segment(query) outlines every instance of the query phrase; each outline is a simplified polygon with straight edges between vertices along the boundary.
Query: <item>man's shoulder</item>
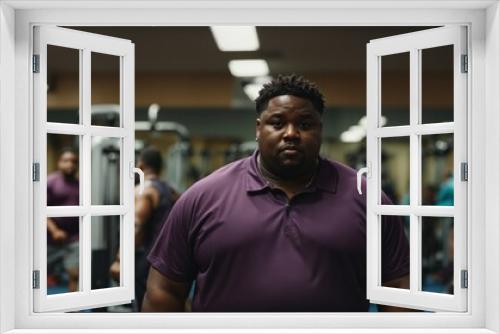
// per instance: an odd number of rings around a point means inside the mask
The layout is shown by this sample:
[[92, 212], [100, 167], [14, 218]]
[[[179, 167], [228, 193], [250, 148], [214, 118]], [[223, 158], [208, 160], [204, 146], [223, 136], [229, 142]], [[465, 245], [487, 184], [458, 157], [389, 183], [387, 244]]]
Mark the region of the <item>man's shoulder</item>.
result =
[[[334, 189], [337, 196], [345, 199], [346, 200], [363, 201], [365, 197], [365, 190], [361, 196], [357, 193], [357, 171], [351, 167], [337, 161], [328, 159], [323, 159], [323, 170], [321, 173], [321, 180], [323, 187], [331, 185], [330, 189]], [[366, 189], [366, 180], [363, 176], [362, 181], [362, 189]]]
[[247, 157], [230, 163], [221, 167], [192, 185], [189, 189], [184, 192], [183, 196], [199, 196], [205, 194], [214, 194], [219, 195], [223, 193], [223, 190], [226, 190], [230, 187], [240, 186], [243, 181], [243, 178], [248, 172], [251, 157]]
[[62, 174], [60, 172], [56, 171], [47, 176], [47, 184], [50, 185], [51, 185], [61, 180], [62, 178]]
[[333, 171], [338, 175], [340, 179], [348, 177], [356, 177], [357, 173], [357, 171], [351, 167], [344, 164], [338, 161], [329, 159], [327, 158], [323, 158], [323, 161], [326, 167], [327, 168]]

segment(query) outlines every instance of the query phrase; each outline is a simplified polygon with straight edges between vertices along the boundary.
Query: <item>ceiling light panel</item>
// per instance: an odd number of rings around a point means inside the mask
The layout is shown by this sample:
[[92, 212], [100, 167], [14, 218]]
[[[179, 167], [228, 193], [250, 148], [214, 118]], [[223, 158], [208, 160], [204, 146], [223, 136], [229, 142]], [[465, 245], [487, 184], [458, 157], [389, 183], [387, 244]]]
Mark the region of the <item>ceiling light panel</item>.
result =
[[255, 26], [214, 26], [210, 28], [218, 47], [222, 51], [255, 51], [259, 49], [259, 42]]
[[269, 69], [268, 65], [266, 61], [261, 59], [253, 59], [251, 60], [231, 60], [228, 65], [230, 71], [233, 76], [238, 77], [250, 77], [265, 76], [269, 74]]

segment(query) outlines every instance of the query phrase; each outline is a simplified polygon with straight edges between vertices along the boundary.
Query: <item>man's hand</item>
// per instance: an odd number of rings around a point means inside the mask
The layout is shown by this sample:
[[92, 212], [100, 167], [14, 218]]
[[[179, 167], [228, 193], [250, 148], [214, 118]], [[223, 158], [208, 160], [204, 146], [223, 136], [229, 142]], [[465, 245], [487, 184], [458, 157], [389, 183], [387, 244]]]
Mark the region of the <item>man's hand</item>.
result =
[[64, 242], [68, 239], [68, 235], [67, 234], [64, 230], [58, 229], [51, 231], [51, 235], [54, 241], [59, 243], [63, 243]]
[[191, 283], [183, 282], [176, 282], [169, 279], [159, 272], [155, 268], [151, 267], [149, 273], [147, 284], [147, 288], [142, 307], [142, 312], [185, 312], [185, 302], [188, 295]]
[[49, 218], [47, 220], [47, 229], [55, 242], [61, 243], [65, 242], [68, 238], [68, 234], [64, 230], [60, 229], [54, 221], [53, 219]]
[[120, 259], [117, 257], [113, 263], [111, 265], [109, 271], [111, 277], [117, 281], [121, 280], [120, 279]]

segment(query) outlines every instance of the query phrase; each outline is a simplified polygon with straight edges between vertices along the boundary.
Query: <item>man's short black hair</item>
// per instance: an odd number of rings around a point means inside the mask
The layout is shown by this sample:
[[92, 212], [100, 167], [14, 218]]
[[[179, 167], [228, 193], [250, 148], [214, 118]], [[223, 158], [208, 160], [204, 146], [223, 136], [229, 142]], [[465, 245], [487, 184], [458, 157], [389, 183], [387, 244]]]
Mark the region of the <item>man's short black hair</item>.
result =
[[143, 149], [139, 156], [139, 161], [142, 161], [144, 164], [152, 169], [157, 173], [158, 173], [162, 170], [163, 164], [163, 159], [159, 150], [153, 147], [148, 147], [144, 149]]
[[268, 83], [264, 84], [262, 89], [259, 91], [259, 95], [255, 101], [257, 114], [261, 114], [267, 107], [269, 100], [277, 96], [286, 95], [292, 95], [310, 100], [316, 110], [321, 114], [323, 113], [325, 103], [323, 94], [319, 90], [316, 84], [304, 78], [303, 76], [294, 74], [288, 75], [280, 75]]

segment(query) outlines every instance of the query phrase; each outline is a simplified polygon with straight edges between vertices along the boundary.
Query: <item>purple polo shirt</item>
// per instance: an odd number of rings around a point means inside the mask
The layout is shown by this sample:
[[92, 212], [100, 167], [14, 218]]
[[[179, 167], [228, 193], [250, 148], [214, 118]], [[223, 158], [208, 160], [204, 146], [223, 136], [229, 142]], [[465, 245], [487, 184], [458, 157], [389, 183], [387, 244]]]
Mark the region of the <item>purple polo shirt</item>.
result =
[[[309, 189], [289, 200], [281, 190], [271, 189], [257, 168], [257, 151], [253, 156], [235, 162], [223, 167], [195, 184], [182, 195], [173, 208], [148, 258], [152, 266], [168, 278], [180, 282], [196, 281], [192, 311], [222, 312], [324, 312], [367, 311], [369, 303], [366, 299], [366, 198], [356, 192], [356, 171], [339, 163], [321, 158], [317, 176]], [[383, 282], [405, 276], [409, 271], [409, 248], [401, 223], [393, 219], [384, 227], [383, 246]]]
[[[47, 206], [66, 206], [79, 205], [79, 182], [76, 178], [75, 180], [65, 178], [61, 171], [56, 171], [48, 176], [47, 181]], [[79, 217], [55, 217], [52, 218], [58, 227], [68, 233], [68, 243], [79, 239]], [[47, 238], [48, 244], [55, 244], [50, 233], [47, 233]]]

